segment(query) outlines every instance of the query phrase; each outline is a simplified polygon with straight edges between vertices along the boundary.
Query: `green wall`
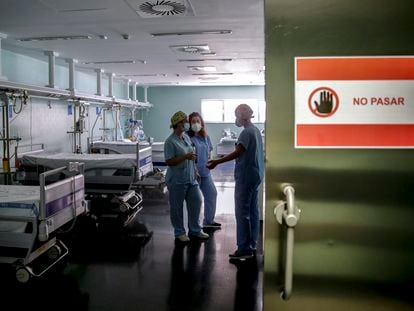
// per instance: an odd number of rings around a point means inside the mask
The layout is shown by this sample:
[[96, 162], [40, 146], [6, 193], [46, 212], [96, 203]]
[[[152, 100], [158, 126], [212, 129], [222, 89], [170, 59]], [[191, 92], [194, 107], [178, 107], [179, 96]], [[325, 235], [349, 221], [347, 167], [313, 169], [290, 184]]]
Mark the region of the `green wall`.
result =
[[[412, 16], [414, 2], [405, 0], [387, 1], [368, 0], [364, 1], [351, 0], [339, 1], [267, 0], [265, 4], [266, 20], [266, 89], [267, 116], [266, 132], [272, 134], [266, 136], [266, 184], [264, 310], [413, 310], [411, 289], [414, 279], [414, 233], [412, 222], [414, 215], [412, 189], [414, 185], [414, 155], [412, 149], [352, 149], [346, 148], [294, 149], [295, 125], [295, 67], [294, 58], [300, 56], [341, 56], [414, 55], [414, 42], [410, 40], [414, 24]], [[286, 236], [274, 217], [275, 202], [286, 199], [281, 190], [283, 183], [291, 183], [295, 188], [295, 203], [302, 211], [299, 222], [295, 228], [293, 271], [293, 296], [287, 303], [279, 299], [284, 272], [284, 248]]]

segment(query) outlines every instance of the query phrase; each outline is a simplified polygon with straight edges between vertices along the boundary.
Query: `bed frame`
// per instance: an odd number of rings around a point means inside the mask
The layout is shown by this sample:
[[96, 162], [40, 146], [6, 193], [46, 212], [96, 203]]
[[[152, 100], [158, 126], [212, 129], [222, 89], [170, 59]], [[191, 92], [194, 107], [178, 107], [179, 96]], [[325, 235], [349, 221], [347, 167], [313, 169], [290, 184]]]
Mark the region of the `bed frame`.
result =
[[[58, 239], [55, 231], [67, 223], [75, 220], [78, 215], [85, 213], [88, 209], [88, 205], [84, 198], [84, 178], [82, 170], [83, 165], [78, 163], [69, 165], [72, 167], [63, 167], [40, 174], [40, 194], [38, 210], [36, 208], [26, 215], [22, 215], [16, 210], [15, 214], [11, 213], [6, 215], [0, 214], [0, 221], [3, 222], [23, 223], [24, 229], [17, 232], [0, 232], [0, 263], [7, 263], [13, 265], [16, 270], [16, 279], [23, 283], [28, 282], [31, 277], [38, 277], [42, 275], [63, 259], [68, 253], [68, 249], [63, 242]], [[46, 178], [53, 175], [59, 174], [68, 170], [72, 172], [78, 169], [78, 174], [50, 184], [46, 184]], [[12, 211], [13, 209], [24, 208], [22, 204], [5, 202], [1, 204], [0, 208], [7, 208]]]

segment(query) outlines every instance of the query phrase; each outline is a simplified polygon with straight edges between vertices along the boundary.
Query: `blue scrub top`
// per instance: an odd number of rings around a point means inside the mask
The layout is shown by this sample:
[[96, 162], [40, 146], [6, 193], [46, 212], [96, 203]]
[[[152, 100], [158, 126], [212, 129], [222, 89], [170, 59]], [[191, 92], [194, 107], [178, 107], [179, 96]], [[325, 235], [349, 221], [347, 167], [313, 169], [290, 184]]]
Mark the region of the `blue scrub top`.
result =
[[238, 138], [236, 145], [241, 144], [246, 150], [236, 159], [235, 168], [235, 181], [246, 185], [255, 184], [259, 184], [263, 180], [264, 172], [264, 163], [263, 144], [260, 130], [252, 124], [243, 129]]
[[[175, 166], [167, 166], [166, 181], [167, 185], [186, 184], [197, 184], [196, 175], [195, 161], [191, 160], [184, 160], [184, 161]], [[187, 134], [183, 134], [182, 138], [178, 137], [174, 132], [165, 140], [164, 149], [165, 159], [168, 160], [178, 156], [182, 156], [188, 153], [193, 151], [193, 148], [191, 140]]]
[[197, 163], [196, 163], [199, 175], [202, 177], [207, 177], [211, 174], [209, 169], [205, 166], [207, 166], [208, 158], [209, 153], [213, 150], [212, 144], [210, 139], [209, 136], [205, 137], [195, 135], [195, 136], [191, 137], [191, 141], [192, 141], [196, 149], [197, 159]]

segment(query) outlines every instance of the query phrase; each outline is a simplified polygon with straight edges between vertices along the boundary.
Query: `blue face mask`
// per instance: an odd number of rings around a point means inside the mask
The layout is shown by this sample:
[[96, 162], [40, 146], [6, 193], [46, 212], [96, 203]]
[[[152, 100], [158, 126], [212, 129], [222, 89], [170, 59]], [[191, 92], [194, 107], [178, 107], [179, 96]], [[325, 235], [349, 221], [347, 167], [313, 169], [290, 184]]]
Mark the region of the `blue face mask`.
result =
[[185, 132], [189, 131], [190, 127], [190, 124], [187, 122], [185, 122], [184, 125], [183, 129], [184, 127], [184, 131], [187, 131]]

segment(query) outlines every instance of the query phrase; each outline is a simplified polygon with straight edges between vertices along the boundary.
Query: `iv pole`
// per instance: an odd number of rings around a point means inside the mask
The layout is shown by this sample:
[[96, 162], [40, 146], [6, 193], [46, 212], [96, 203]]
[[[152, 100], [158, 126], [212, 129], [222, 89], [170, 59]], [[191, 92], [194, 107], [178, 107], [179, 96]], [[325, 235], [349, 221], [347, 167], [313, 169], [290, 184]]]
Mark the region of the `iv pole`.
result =
[[[2, 167], [4, 175], [4, 184], [8, 185], [12, 183], [11, 175], [10, 158], [10, 145], [12, 141], [18, 141], [22, 139], [18, 137], [10, 137], [9, 111], [9, 98], [5, 92], [0, 92], [0, 101], [2, 102], [1, 106], [2, 110], [2, 136], [0, 139], [3, 143], [3, 150]], [[21, 99], [24, 100], [24, 94]]]

